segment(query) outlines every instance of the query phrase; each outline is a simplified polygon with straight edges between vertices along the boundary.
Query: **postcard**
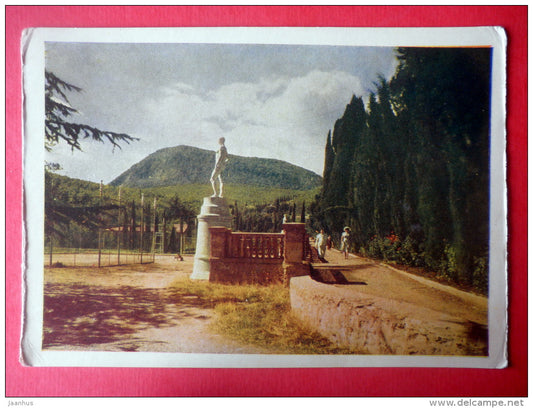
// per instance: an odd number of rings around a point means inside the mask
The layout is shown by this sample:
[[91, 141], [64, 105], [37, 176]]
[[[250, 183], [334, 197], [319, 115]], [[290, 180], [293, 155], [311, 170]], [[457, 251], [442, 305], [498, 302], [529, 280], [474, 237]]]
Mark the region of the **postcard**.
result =
[[506, 35], [500, 27], [428, 28], [216, 28], [30, 28], [22, 39], [24, 107], [24, 297], [21, 360], [27, 366], [160, 367], [448, 367], [502, 368], [507, 366], [507, 218], [505, 102]]

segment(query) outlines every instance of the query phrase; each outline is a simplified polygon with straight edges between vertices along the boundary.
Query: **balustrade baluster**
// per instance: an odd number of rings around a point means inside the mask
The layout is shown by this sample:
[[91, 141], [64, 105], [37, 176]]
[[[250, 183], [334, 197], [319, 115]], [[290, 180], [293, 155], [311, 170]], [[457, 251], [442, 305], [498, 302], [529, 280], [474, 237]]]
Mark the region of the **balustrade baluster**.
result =
[[[246, 258], [269, 259], [282, 259], [284, 256], [284, 237], [280, 234], [246, 233], [234, 233], [230, 232], [225, 242], [226, 248], [226, 256], [230, 258]], [[308, 249], [304, 244], [303, 253], [304, 260], [307, 255]]]
[[255, 241], [253, 236], [251, 236], [250, 239], [250, 257], [253, 258], [254, 258], [255, 254]]
[[238, 256], [238, 252], [239, 244], [238, 236], [231, 234], [232, 238], [232, 257], [236, 257]]

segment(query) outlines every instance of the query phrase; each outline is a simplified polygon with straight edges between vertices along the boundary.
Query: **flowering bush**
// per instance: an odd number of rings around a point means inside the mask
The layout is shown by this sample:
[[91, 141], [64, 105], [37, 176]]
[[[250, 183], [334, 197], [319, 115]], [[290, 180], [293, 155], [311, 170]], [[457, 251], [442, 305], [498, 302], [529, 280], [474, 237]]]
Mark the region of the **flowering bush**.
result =
[[424, 266], [423, 252], [421, 250], [414, 240], [411, 237], [407, 237], [403, 242], [398, 251], [399, 258], [399, 262], [406, 265], [420, 267]]
[[[360, 251], [363, 256], [383, 260], [387, 262], [396, 262], [403, 265], [410, 266], [427, 268], [436, 272], [438, 277], [450, 281], [459, 281], [458, 257], [456, 251], [452, 245], [446, 245], [441, 259], [433, 259], [426, 256], [424, 250], [423, 244], [419, 244], [411, 236], [401, 240], [396, 234], [392, 233], [386, 237], [379, 237], [375, 235], [371, 238], [366, 246], [362, 246]], [[488, 257], [476, 257], [472, 278], [472, 282], [468, 282], [476, 288], [486, 294], [488, 287]]]

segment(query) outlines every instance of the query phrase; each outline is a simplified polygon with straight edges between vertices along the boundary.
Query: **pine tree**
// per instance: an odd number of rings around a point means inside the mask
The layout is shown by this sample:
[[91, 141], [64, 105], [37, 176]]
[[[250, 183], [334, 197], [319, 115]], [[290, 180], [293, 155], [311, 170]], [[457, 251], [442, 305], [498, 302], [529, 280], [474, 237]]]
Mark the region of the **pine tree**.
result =
[[[49, 151], [61, 141], [66, 142], [74, 150], [81, 150], [80, 139], [90, 139], [101, 142], [110, 142], [113, 148], [120, 147], [121, 142], [128, 143], [136, 139], [126, 134], [103, 131], [87, 125], [74, 123], [67, 120], [78, 111], [70, 105], [66, 93], [73, 91], [80, 92], [82, 89], [60, 79], [51, 72], [45, 70], [45, 148]], [[99, 218], [95, 215], [105, 213], [109, 208], [109, 204], [101, 203], [97, 206], [88, 205], [76, 207], [69, 205], [58, 205], [47, 189], [45, 197], [45, 223], [47, 235], [52, 239], [52, 235], [58, 235], [60, 230], [70, 223], [81, 224], [84, 228], [95, 223]], [[61, 169], [57, 163], [45, 163], [45, 174]], [[90, 221], [79, 217], [82, 213], [91, 214]]]
[[89, 125], [73, 123], [68, 120], [72, 115], [78, 112], [75, 108], [71, 107], [66, 93], [72, 91], [81, 92], [82, 89], [66, 82], [62, 80], [49, 71], [45, 71], [45, 146], [48, 151], [61, 141], [66, 142], [72, 149], [81, 150], [80, 139], [90, 139], [101, 142], [107, 141], [115, 148], [120, 146], [121, 141], [127, 143], [137, 139], [126, 134], [100, 130]]

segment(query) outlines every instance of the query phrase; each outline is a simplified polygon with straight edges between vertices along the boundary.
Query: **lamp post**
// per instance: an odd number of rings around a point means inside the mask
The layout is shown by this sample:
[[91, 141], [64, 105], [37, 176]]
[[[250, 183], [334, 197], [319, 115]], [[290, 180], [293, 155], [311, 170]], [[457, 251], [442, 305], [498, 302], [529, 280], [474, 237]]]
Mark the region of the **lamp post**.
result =
[[[101, 252], [102, 248], [101, 247], [102, 229], [100, 223], [101, 225], [101, 214], [99, 211], [99, 216], [98, 237], [98, 268], [102, 267], [101, 266]], [[99, 206], [101, 207], [103, 188], [103, 181], [102, 179], [100, 183], [99, 196]]]
[[144, 229], [144, 193], [141, 193], [141, 219], [140, 228], [141, 228], [140, 235], [140, 262], [142, 265], [143, 255], [143, 247], [144, 241], [143, 237]]
[[120, 265], [120, 261], [121, 241], [121, 232], [120, 228], [121, 222], [121, 186], [119, 186], [118, 195], [118, 217], [117, 222], [118, 226], [117, 237], [117, 264]]

